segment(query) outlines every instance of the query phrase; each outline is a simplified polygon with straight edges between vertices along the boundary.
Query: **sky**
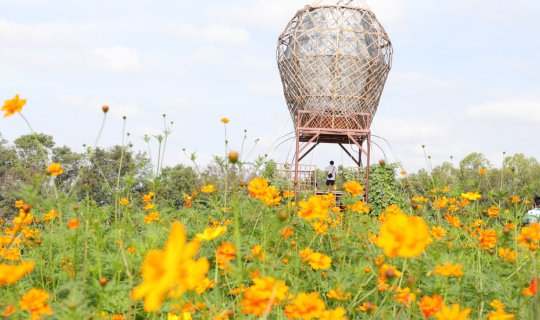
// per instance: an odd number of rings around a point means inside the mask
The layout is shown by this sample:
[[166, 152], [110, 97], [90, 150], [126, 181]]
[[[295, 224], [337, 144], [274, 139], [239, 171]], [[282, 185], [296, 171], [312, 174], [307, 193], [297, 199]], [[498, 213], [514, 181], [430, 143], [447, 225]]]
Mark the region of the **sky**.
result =
[[[248, 161], [259, 155], [267, 155], [278, 162], [292, 162], [293, 140], [279, 139], [294, 130], [285, 102], [275, 56], [277, 39], [287, 23], [308, 0], [0, 0], [0, 100], [8, 100], [18, 93], [28, 101], [23, 111], [35, 130], [53, 135], [57, 143], [82, 152], [84, 144], [92, 145], [99, 131], [102, 117], [101, 105], [109, 105], [110, 109], [99, 146], [106, 147], [122, 143], [122, 117], [126, 115], [126, 130], [136, 150], [149, 150], [143, 136], [157, 136], [163, 131], [163, 113], [167, 123], [173, 122], [165, 156], [165, 164], [190, 163], [186, 153], [196, 152], [201, 166], [207, 163], [216, 155], [224, 155], [224, 126], [219, 119], [228, 117], [227, 136], [230, 149], [240, 151], [247, 131], [243, 156]], [[394, 47], [393, 65], [372, 128], [376, 145], [372, 161], [386, 158], [390, 162], [400, 161], [405, 170], [414, 171], [426, 167], [423, 144], [434, 165], [453, 159], [454, 164], [471, 152], [482, 152], [495, 165], [500, 165], [504, 154], [522, 153], [540, 159], [540, 36], [540, 0], [501, 1], [497, 0], [372, 0], [367, 2], [387, 31]], [[324, 145], [303, 160], [304, 164], [326, 165], [330, 159], [349, 167], [352, 163], [338, 146]], [[0, 119], [0, 134], [9, 141], [29, 132], [20, 116]], [[150, 151], [155, 160], [158, 145], [154, 138], [150, 144]]]

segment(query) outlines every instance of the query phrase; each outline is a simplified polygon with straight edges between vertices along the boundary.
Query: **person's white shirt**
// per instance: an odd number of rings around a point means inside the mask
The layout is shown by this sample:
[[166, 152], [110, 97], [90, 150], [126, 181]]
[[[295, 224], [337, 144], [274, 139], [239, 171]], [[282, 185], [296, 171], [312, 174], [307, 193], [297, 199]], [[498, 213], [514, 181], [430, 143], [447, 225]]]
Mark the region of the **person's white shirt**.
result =
[[[337, 171], [337, 167], [334, 165], [329, 165], [326, 170], [327, 171], [327, 180], [331, 180], [332, 181], [336, 179]], [[332, 174], [332, 176], [330, 179], [328, 176], [330, 174]]]
[[533, 209], [528, 211], [524, 218], [524, 223], [526, 224], [530, 224], [534, 222], [540, 222], [540, 208], [535, 208]]

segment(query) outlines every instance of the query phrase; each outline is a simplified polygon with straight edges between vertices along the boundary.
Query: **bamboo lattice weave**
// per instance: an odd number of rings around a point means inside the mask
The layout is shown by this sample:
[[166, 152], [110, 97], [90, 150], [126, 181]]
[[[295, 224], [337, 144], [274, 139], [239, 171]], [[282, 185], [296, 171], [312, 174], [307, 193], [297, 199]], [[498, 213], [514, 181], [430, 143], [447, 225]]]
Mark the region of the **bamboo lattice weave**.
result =
[[391, 66], [392, 54], [392, 46], [387, 34], [372, 12], [365, 6], [360, 6], [354, 1], [339, 1], [332, 5], [327, 4], [307, 6], [300, 10], [289, 23], [279, 38], [277, 52], [277, 58], [286, 100], [295, 125], [297, 125], [297, 110], [306, 110], [320, 111], [327, 116], [332, 115], [324, 126], [337, 125], [343, 129], [355, 126], [352, 119], [347, 119], [346, 115], [361, 112], [368, 113], [373, 117], [376, 112], [385, 82]]

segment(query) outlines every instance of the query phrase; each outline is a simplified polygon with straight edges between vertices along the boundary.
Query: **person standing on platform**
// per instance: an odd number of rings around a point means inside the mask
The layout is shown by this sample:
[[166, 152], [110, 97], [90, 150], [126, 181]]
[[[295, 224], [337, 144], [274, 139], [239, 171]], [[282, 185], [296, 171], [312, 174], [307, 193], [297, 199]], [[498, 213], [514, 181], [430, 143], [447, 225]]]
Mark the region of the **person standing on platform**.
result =
[[337, 173], [337, 168], [334, 164], [334, 161], [330, 161], [330, 165], [326, 168], [327, 175], [326, 184], [327, 188], [327, 192], [331, 192], [335, 185]]

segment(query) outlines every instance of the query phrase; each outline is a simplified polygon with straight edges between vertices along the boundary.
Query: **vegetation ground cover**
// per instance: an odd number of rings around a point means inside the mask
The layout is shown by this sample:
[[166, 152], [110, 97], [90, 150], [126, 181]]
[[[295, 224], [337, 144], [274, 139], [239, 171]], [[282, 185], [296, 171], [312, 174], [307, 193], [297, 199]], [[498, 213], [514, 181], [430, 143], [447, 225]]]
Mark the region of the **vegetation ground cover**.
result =
[[[371, 200], [365, 204], [362, 187], [345, 168], [340, 188], [345, 194], [338, 206], [333, 194], [317, 197], [305, 192], [295, 201], [291, 187], [275, 178], [271, 161], [261, 158], [251, 164], [225, 146], [226, 156], [216, 157], [215, 163], [202, 170], [193, 154], [193, 167], [162, 167], [168, 129], [166, 125], [159, 142], [161, 156], [152, 161], [131, 149], [128, 135], [122, 145], [107, 149], [90, 146], [85, 154], [54, 146], [53, 138], [33, 132], [14, 141], [14, 145], [2, 142], [0, 174], [2, 178], [0, 254], [0, 311], [5, 318], [62, 319], [490, 319], [539, 319], [539, 274], [540, 224], [523, 225], [522, 219], [539, 187], [537, 179], [540, 167], [536, 160], [519, 155], [505, 157], [502, 168], [495, 168], [480, 154], [470, 154], [457, 167], [451, 162], [432, 168], [427, 156], [427, 169], [409, 174], [397, 165], [382, 161], [372, 168]], [[18, 97], [3, 105], [7, 115], [19, 114], [24, 104]], [[221, 119], [226, 129], [228, 119]]]

